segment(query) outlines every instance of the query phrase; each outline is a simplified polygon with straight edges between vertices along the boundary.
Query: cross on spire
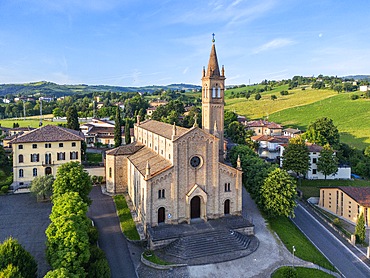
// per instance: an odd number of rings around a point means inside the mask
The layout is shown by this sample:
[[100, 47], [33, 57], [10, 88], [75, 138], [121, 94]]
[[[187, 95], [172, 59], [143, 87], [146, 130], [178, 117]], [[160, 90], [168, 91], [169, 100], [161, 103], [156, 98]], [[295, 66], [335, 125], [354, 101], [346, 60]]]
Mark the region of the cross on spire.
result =
[[215, 40], [215, 34], [213, 33], [212, 35], [213, 37], [212, 41], [214, 44]]

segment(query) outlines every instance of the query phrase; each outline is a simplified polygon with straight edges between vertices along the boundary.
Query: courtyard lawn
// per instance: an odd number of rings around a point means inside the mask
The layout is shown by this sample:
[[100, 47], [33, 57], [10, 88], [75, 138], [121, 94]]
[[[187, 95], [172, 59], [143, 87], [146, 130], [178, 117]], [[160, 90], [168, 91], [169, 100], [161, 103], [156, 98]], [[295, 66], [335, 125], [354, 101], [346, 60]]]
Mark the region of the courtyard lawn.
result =
[[86, 154], [87, 156], [87, 161], [91, 163], [98, 164], [102, 162], [102, 154], [100, 153], [91, 153], [87, 152]]
[[335, 272], [335, 269], [332, 265], [315, 247], [302, 233], [288, 218], [284, 217], [279, 217], [275, 218], [268, 218], [269, 225], [273, 231], [275, 231], [283, 243], [290, 252], [292, 252], [292, 247], [295, 246], [295, 256], [296, 256], [306, 261], [312, 262], [324, 268]]
[[[39, 119], [33, 118], [35, 119], [27, 119], [25, 120], [21, 118], [17, 118], [19, 119], [4, 119], [0, 120], [0, 124], [2, 127], [13, 128], [13, 123], [18, 123], [19, 125], [19, 127], [29, 127], [38, 128], [40, 123]], [[54, 122], [49, 119], [44, 119], [43, 121], [43, 125], [57, 125], [61, 123], [62, 122]]]
[[[295, 270], [296, 270], [297, 276], [295, 277], [304, 278], [313, 278], [311, 277], [320, 278], [325, 278], [336, 277], [320, 270], [316, 269], [299, 267], [296, 267]], [[289, 276], [286, 276], [286, 269], [290, 267], [281, 267], [274, 272], [271, 277], [274, 278], [285, 278]]]
[[136, 226], [132, 218], [132, 216], [130, 210], [127, 205], [125, 198], [123, 195], [117, 195], [115, 196], [114, 197], [114, 201], [116, 205], [117, 213], [119, 218], [122, 231], [126, 237], [130, 240], [140, 240], [140, 237], [136, 229]]

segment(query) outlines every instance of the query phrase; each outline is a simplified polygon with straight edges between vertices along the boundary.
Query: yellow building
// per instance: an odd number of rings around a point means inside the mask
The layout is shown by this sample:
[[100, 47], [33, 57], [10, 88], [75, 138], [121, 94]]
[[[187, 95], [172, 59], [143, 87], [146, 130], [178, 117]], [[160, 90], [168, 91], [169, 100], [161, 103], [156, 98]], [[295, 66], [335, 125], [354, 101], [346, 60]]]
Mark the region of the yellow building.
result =
[[320, 207], [346, 220], [355, 224], [360, 214], [363, 213], [364, 215], [366, 225], [369, 226], [370, 224], [370, 187], [349, 187], [342, 186], [338, 187], [324, 187], [320, 188], [320, 194], [319, 207]]
[[72, 161], [76, 161], [81, 162], [81, 142], [85, 139], [81, 132], [57, 126], [50, 125], [46, 125], [16, 138], [11, 141], [13, 152], [13, 189], [15, 190], [20, 187], [25, 187], [29, 186], [32, 180], [37, 176], [50, 174], [55, 175], [58, 167], [63, 164]]

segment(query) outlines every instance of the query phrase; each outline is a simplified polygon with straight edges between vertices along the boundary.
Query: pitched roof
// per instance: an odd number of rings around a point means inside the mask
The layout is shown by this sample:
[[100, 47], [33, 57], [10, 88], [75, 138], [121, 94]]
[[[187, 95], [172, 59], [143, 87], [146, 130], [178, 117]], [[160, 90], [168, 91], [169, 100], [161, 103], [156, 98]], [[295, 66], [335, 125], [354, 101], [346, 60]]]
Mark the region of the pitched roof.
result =
[[269, 122], [264, 120], [257, 120], [255, 121], [251, 121], [247, 123], [247, 126], [250, 127], [265, 127], [263, 126], [270, 128], [274, 128], [279, 129], [283, 127], [279, 124], [273, 122]]
[[123, 155], [130, 155], [136, 152], [145, 146], [137, 142], [133, 142], [133, 143], [115, 148], [106, 152], [107, 155], [112, 155], [116, 156]]
[[[147, 120], [145, 121], [140, 123], [138, 127], [142, 128], [149, 131], [164, 137], [168, 139], [172, 139], [172, 135], [173, 125], [153, 120]], [[176, 127], [176, 134], [177, 136], [181, 136], [187, 132], [189, 131], [189, 129], [177, 126]]]
[[343, 186], [337, 187], [348, 195], [358, 203], [363, 206], [370, 207], [370, 187], [357, 187]]
[[145, 146], [133, 154], [128, 157], [128, 158], [131, 162], [138, 170], [143, 176], [145, 176], [147, 163], [149, 162], [150, 167], [150, 171], [151, 177], [161, 173], [166, 170], [172, 167], [172, 165], [170, 161], [164, 158], [149, 148]]
[[84, 140], [84, 136], [82, 132], [62, 127], [53, 125], [47, 125], [42, 127], [41, 127], [31, 131], [10, 141], [11, 144], [17, 143], [40, 142], [47, 142], [68, 141], [80, 141]]
[[219, 77], [220, 75], [220, 74], [217, 57], [215, 46], [214, 42], [212, 45], [212, 46], [207, 71], [207, 77], [215, 77], [213, 76]]
[[293, 133], [291, 134], [301, 133], [301, 130], [292, 128], [287, 128], [283, 130], [284, 132]]
[[307, 142], [306, 141], [306, 145], [308, 148], [309, 152], [322, 152], [320, 151], [324, 148], [322, 146], [315, 144]]

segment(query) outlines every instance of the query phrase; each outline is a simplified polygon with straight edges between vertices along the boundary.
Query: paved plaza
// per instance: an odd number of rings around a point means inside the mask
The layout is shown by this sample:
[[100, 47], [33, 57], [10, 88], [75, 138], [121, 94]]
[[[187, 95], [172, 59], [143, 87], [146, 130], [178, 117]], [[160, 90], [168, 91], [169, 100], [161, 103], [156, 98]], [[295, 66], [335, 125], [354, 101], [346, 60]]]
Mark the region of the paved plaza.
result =
[[51, 202], [37, 203], [36, 197], [28, 193], [23, 194], [9, 195], [0, 196], [0, 241], [2, 242], [7, 238], [11, 236], [19, 241], [26, 250], [36, 259], [38, 266], [38, 276], [43, 277], [50, 268], [47, 263], [45, 258], [46, 238], [45, 231], [50, 222], [49, 217], [51, 210]]

